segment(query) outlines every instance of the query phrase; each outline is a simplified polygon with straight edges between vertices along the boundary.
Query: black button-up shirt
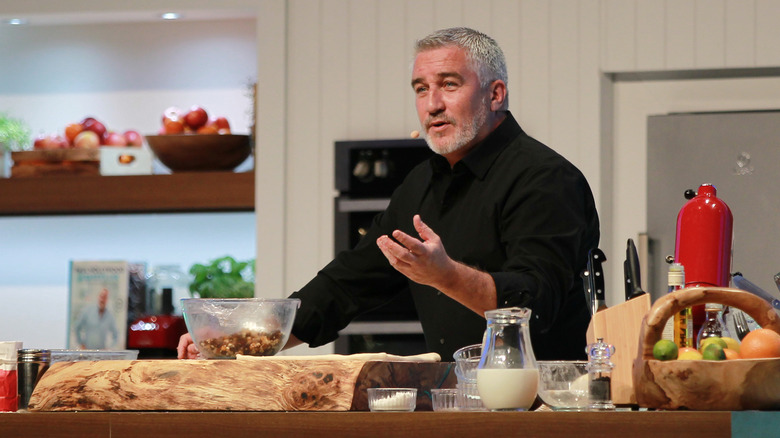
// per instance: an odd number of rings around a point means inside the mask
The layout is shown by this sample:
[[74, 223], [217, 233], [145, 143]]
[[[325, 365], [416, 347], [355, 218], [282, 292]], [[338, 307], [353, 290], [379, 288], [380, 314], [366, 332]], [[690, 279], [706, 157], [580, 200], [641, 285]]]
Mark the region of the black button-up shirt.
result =
[[588, 250], [599, 245], [599, 222], [592, 194], [585, 178], [577, 168], [551, 149], [526, 134], [509, 113], [503, 123], [452, 168], [443, 156], [435, 156], [415, 167], [394, 193], [387, 209], [376, 216], [367, 234], [353, 250], [342, 252], [309, 283], [291, 296], [302, 299], [292, 333], [313, 347], [330, 342], [356, 316], [386, 302], [407, 285], [411, 291], [429, 350], [440, 354], [446, 362], [459, 347], [481, 342], [486, 326], [485, 318], [430, 287], [410, 281], [391, 266], [376, 245], [376, 239], [397, 229], [416, 237], [411, 217], [416, 214], [439, 235], [448, 254], [452, 259], [487, 272], [493, 277], [497, 292], [496, 308], [518, 306], [533, 309], [530, 324], [532, 344], [537, 359], [579, 359], [585, 357], [585, 336], [589, 315], [579, 274], [585, 267]]

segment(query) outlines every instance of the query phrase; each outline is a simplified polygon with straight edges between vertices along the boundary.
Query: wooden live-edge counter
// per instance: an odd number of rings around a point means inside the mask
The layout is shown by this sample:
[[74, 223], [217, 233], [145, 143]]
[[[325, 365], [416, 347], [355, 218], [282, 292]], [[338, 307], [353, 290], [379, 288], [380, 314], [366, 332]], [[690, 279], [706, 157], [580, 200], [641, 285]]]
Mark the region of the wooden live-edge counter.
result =
[[669, 438], [698, 436], [710, 438], [731, 437], [731, 412], [675, 411], [653, 411], [649, 412], [519, 412], [505, 413], [483, 412], [443, 412], [382, 413], [360, 412], [104, 412], [0, 413], [0, 436], [17, 438], [102, 437], [120, 438], [151, 437], [158, 438], [177, 437], [198, 438], [287, 437], [326, 438], [375, 437], [431, 438], [464, 436], [481, 438], [532, 437], [602, 438], [607, 437], [644, 438]]
[[254, 171], [240, 173], [230, 172], [186, 172], [163, 175], [93, 176], [84, 175], [19, 178], [0, 178], [0, 216], [125, 213], [254, 211]]

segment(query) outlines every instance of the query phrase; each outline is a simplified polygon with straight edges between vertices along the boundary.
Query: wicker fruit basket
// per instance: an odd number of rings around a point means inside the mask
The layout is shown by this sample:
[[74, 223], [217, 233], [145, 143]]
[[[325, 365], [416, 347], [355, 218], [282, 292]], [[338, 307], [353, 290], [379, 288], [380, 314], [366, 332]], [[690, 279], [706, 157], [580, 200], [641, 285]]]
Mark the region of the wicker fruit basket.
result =
[[664, 326], [667, 320], [685, 307], [707, 303], [718, 303], [740, 309], [750, 315], [762, 327], [780, 333], [780, 317], [766, 302], [749, 293], [729, 288], [688, 288], [658, 299], [644, 318], [642, 323], [639, 341], [639, 351], [633, 367], [633, 381], [637, 403], [642, 407], [657, 409], [722, 410], [780, 410], [780, 359], [741, 359], [724, 361], [686, 360], [659, 361], [653, 358], [652, 350], [654, 345], [661, 337]]

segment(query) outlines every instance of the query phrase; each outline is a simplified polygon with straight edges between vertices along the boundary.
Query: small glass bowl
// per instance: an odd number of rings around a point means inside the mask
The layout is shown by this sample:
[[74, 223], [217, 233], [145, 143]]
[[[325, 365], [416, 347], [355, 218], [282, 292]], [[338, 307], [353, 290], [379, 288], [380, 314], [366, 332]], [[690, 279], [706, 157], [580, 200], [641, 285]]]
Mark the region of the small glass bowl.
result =
[[542, 401], [556, 411], [580, 411], [587, 410], [590, 401], [589, 382], [587, 361], [537, 361], [540, 376], [538, 394]]
[[432, 403], [433, 411], [445, 412], [448, 411], [459, 411], [458, 399], [457, 395], [459, 390], [455, 389], [449, 389], [437, 388], [435, 389], [431, 389]]
[[476, 372], [481, 356], [482, 344], [475, 344], [463, 347], [456, 351], [453, 355], [456, 363], [455, 370], [456, 375], [459, 382], [468, 383], [476, 383]]
[[417, 388], [367, 388], [369, 409], [373, 412], [410, 412], [415, 410], [416, 404]]
[[459, 409], [465, 411], [482, 411], [486, 410], [479, 394], [476, 383], [462, 382], [457, 382], [457, 396]]

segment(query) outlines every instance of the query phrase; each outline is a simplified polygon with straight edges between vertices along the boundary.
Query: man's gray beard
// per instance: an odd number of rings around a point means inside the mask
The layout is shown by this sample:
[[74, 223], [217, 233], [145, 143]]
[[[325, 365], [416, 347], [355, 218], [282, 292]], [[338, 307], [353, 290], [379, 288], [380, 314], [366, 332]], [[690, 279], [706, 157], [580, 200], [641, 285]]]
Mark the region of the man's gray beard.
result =
[[444, 155], [452, 153], [462, 148], [474, 139], [477, 135], [481, 127], [485, 124], [487, 117], [487, 103], [483, 101], [473, 119], [466, 127], [462, 129], [458, 127], [454, 138], [450, 141], [444, 144], [435, 144], [423, 127], [424, 132], [426, 132], [425, 139], [430, 149], [434, 152], [440, 155]]

